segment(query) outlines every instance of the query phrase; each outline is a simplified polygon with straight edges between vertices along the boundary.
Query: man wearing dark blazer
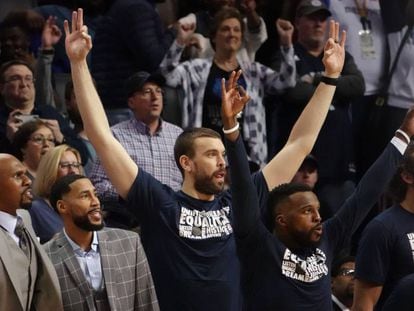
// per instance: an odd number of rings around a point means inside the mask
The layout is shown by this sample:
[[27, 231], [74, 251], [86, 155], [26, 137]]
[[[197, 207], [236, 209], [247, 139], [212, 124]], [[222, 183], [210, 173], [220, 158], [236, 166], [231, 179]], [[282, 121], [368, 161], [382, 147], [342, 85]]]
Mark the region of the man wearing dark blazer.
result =
[[30, 179], [26, 176], [26, 169], [20, 161], [8, 154], [0, 154], [0, 283], [0, 311], [53, 310], [63, 310], [58, 279], [52, 264], [40, 245], [31, 226], [30, 216], [27, 211], [22, 209], [30, 206], [32, 199]]
[[158, 303], [151, 275], [145, 254], [138, 235], [134, 232], [117, 229], [103, 228], [103, 218], [99, 200], [96, 195], [96, 190], [88, 178], [80, 175], [68, 175], [58, 180], [52, 187], [50, 201], [55, 210], [61, 215], [65, 228], [44, 246], [55, 267], [62, 290], [63, 309], [76, 311], [87, 310], [117, 310], [121, 311], [136, 310], [159, 310]]

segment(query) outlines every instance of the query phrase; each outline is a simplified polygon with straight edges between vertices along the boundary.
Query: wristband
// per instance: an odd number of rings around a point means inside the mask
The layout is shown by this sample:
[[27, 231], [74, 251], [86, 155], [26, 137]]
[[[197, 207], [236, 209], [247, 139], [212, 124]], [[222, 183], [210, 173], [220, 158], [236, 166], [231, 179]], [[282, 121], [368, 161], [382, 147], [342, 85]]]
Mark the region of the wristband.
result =
[[223, 130], [222, 128], [223, 132], [223, 133], [227, 135], [228, 134], [230, 134], [236, 132], [239, 128], [239, 123], [237, 122], [235, 126], [232, 128], [226, 130], [226, 128], [225, 130], [223, 126]]
[[408, 134], [403, 131], [404, 130], [398, 129], [397, 129], [395, 133], [398, 133], [402, 135], [405, 139], [407, 143], [408, 144], [409, 144], [411, 140]]
[[330, 78], [322, 75], [320, 81], [321, 82], [322, 82], [328, 85], [337, 86], [338, 82], [339, 79], [337, 78]]

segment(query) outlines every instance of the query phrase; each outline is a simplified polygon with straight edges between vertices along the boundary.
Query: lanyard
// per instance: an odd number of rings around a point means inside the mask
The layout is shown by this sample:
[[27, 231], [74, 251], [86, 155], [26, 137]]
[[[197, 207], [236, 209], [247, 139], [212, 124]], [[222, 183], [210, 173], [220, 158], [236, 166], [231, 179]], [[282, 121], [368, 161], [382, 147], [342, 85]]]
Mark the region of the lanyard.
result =
[[362, 0], [361, 3], [357, 0], [354, 0], [357, 10], [357, 12], [360, 17], [360, 21], [362, 25], [364, 31], [369, 31], [372, 29], [371, 26], [371, 22], [368, 18], [368, 7], [367, 9], [368, 0]]

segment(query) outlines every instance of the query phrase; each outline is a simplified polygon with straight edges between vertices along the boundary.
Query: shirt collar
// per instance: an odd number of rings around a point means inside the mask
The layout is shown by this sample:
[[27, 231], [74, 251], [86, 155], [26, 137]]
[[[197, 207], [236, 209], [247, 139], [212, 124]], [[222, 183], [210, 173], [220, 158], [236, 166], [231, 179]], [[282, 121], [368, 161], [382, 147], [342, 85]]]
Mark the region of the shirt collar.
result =
[[13, 234], [16, 226], [17, 220], [17, 216], [14, 216], [8, 213], [1, 211], [0, 212], [0, 226], [2, 227], [10, 233]]
[[[63, 231], [71, 246], [75, 253], [76, 252], [80, 252], [80, 251], [84, 252], [77, 243], [72, 240], [67, 234], [64, 228]], [[99, 244], [96, 231], [93, 231], [93, 239], [91, 245], [91, 250], [95, 251], [93, 252], [98, 252], [98, 248]]]
[[[137, 128], [140, 133], [148, 135], [149, 133], [149, 129], [147, 125], [143, 122], [139, 120], [138, 120], [134, 117], [132, 120], [133, 125]], [[158, 135], [162, 130], [163, 125], [163, 121], [160, 117], [159, 120], [159, 125], [155, 133], [155, 135]]]

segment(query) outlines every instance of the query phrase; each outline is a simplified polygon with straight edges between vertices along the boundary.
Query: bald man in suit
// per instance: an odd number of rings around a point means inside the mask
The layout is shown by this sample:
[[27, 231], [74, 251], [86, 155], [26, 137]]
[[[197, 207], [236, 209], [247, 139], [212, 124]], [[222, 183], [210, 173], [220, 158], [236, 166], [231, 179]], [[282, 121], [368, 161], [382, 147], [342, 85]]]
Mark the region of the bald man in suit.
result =
[[27, 211], [22, 209], [30, 207], [32, 199], [31, 182], [26, 173], [26, 169], [20, 161], [8, 154], [0, 154], [0, 284], [0, 311], [63, 310], [58, 279], [53, 266], [40, 245], [31, 227], [30, 217]]

